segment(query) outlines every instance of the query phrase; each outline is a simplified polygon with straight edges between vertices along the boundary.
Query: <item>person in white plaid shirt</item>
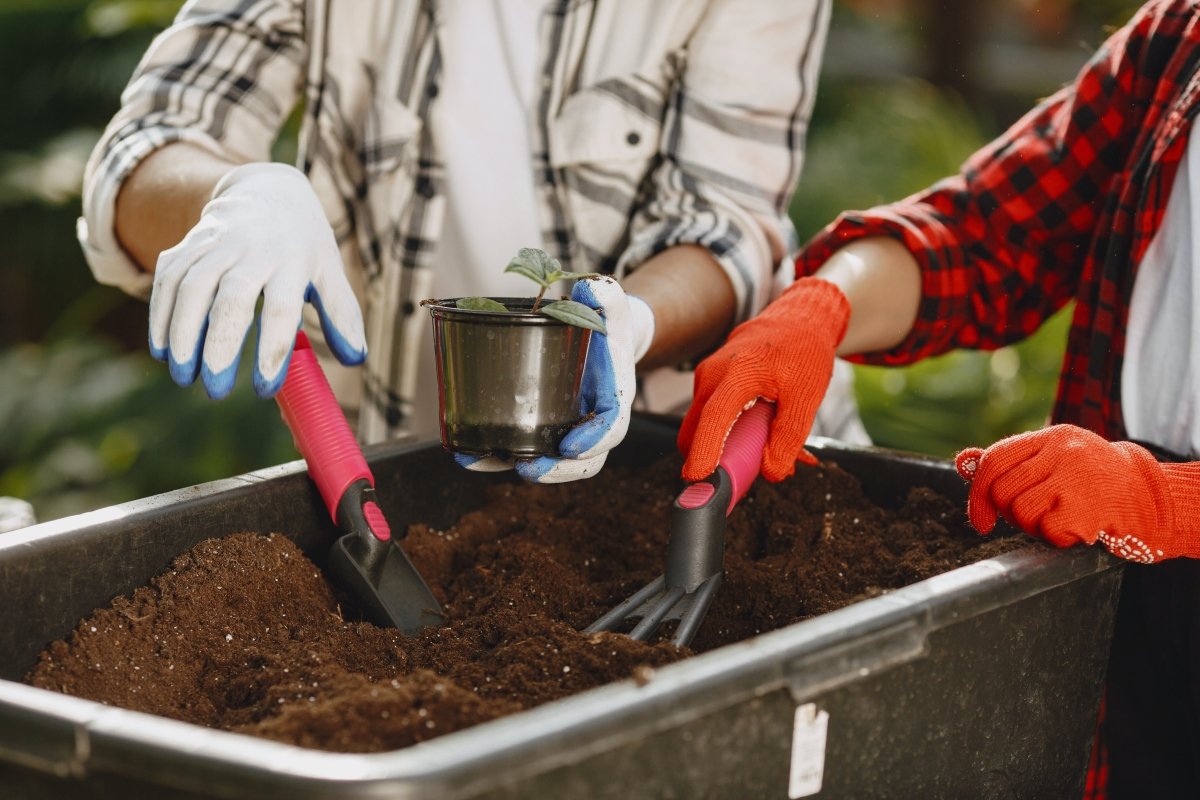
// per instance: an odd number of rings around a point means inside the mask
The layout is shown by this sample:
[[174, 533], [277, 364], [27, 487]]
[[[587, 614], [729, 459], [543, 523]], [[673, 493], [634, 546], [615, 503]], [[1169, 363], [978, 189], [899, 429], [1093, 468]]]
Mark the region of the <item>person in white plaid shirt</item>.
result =
[[[628, 323], [608, 337], [640, 371], [684, 361], [710, 349], [737, 323], [755, 314], [770, 298], [774, 274], [797, 244], [786, 212], [799, 175], [830, 11], [829, 0], [341, 0], [191, 0], [143, 57], [87, 167], [79, 238], [97, 280], [150, 299], [150, 347], [182, 385], [200, 378], [214, 398], [231, 391], [239, 352], [262, 295], [255, 387], [268, 397], [281, 385], [302, 311], [325, 333], [317, 347], [343, 406], [358, 417], [358, 436], [367, 443], [410, 431], [429, 416], [413, 402], [437, 394], [420, 365], [430, 323], [417, 304], [431, 295], [514, 294], [500, 270], [518, 246], [540, 246], [572, 270], [612, 273], [626, 290], [612, 295], [625, 311], [601, 310]], [[298, 103], [302, 112], [298, 167], [269, 163], [272, 144]]]

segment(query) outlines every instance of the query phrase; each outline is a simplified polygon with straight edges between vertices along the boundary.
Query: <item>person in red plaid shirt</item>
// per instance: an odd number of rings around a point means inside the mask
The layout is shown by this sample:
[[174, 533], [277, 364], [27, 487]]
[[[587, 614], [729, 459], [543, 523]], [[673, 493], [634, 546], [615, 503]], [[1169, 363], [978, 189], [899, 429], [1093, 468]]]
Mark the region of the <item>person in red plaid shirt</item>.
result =
[[1070, 301], [1076, 304], [1051, 426], [959, 455], [959, 468], [972, 482], [967, 513], [980, 532], [989, 532], [999, 515], [1056, 546], [1099, 543], [1132, 562], [1125, 574], [1108, 680], [1103, 737], [1086, 788], [1091, 797], [1200, 797], [1200, 562], [1200, 406], [1200, 136], [1190, 135], [1200, 102], [1200, 1], [1154, 0], [1105, 43], [1070, 85], [1041, 103], [999, 138], [973, 155], [956, 175], [896, 204], [842, 215], [807, 245], [796, 260], [797, 281], [759, 316], [741, 325], [696, 371], [694, 400], [679, 433], [685, 479], [696, 480], [713, 471], [725, 437], [737, 415], [759, 397], [778, 405], [761, 470], [766, 478], [778, 481], [812, 459], [803, 446], [837, 354], [863, 363], [901, 365], [956, 348], [993, 349], [1023, 339]]

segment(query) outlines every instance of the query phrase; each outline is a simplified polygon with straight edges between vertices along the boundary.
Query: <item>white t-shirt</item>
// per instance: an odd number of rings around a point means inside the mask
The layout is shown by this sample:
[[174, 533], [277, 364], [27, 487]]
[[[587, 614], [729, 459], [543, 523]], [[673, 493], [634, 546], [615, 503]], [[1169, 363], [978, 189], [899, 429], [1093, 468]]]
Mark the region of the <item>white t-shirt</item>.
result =
[[[432, 106], [431, 120], [444, 165], [446, 216], [436, 255], [432, 297], [443, 298], [471, 295], [496, 296], [529, 296], [534, 287], [526, 278], [502, 272], [509, 258], [522, 247], [543, 247], [536, 203], [530, 137], [538, 86], [538, 28], [547, 0], [443, 0], [439, 5], [438, 39], [443, 64], [438, 96]], [[869, 438], [859, 419], [853, 393], [853, 372], [847, 363], [839, 362], [811, 433], [868, 445]], [[422, 441], [439, 438], [436, 373], [430, 323], [423, 326], [410, 432]], [[691, 399], [693, 373], [664, 368], [644, 376], [634, 407], [659, 413], [684, 414]], [[546, 296], [557, 296], [570, 290], [561, 284], [550, 289]], [[790, 280], [791, 272], [785, 265], [779, 275]]]
[[1200, 454], [1200, 370], [1196, 359], [1200, 356], [1200, 283], [1197, 279], [1197, 259], [1200, 255], [1200, 136], [1190, 135], [1161, 223], [1139, 267], [1129, 310], [1121, 392], [1124, 420], [1128, 436], [1184, 454]]
[[[530, 127], [537, 86], [538, 26], [546, 0], [443, 0], [439, 5], [438, 39], [443, 62], [442, 75], [431, 117], [445, 170], [446, 217], [436, 256], [432, 295], [439, 298], [466, 296], [531, 296], [536, 289], [526, 278], [502, 272], [507, 262], [521, 247], [542, 247], [530, 156]], [[430, 325], [425, 326], [418, 368], [418, 379], [411, 430], [420, 439], [439, 438], [435, 368]]]

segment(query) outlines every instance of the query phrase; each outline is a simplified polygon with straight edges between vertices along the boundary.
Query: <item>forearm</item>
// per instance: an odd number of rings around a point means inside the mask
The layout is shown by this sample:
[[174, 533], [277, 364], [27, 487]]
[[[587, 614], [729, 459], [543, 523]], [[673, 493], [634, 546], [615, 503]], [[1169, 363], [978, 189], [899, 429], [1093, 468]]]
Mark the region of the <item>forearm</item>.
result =
[[638, 296], [652, 308], [655, 319], [655, 335], [649, 349], [638, 364], [638, 370], [643, 371], [681, 362], [707, 350], [722, 340], [731, 328], [736, 312], [736, 294], [724, 270], [705, 248], [695, 245], [678, 245], [662, 252], [647, 261], [623, 281], [623, 287], [630, 294]]
[[117, 197], [114, 227], [119, 243], [142, 269], [153, 272], [160, 253], [178, 244], [197, 222], [217, 183], [235, 164], [194, 145], [180, 142], [167, 145], [148, 156], [126, 179]]
[[921, 274], [917, 259], [899, 242], [889, 236], [857, 240], [833, 254], [814, 274], [838, 286], [846, 296], [852, 310], [845, 335], [837, 351], [838, 355], [845, 356], [887, 350], [902, 342], [912, 329], [916, 319], [921, 295]]

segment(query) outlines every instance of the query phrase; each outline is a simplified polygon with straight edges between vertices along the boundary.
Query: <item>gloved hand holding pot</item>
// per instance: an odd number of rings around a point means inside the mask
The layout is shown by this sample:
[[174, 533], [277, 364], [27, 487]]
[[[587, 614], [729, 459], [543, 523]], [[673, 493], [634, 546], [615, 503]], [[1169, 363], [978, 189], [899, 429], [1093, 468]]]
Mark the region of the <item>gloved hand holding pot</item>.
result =
[[[548, 484], [593, 476], [601, 469], [609, 451], [625, 437], [635, 390], [635, 365], [654, 339], [654, 316], [646, 302], [626, 294], [612, 277], [563, 271], [558, 261], [540, 250], [523, 248], [505, 269], [529, 278], [541, 289], [534, 298], [455, 298], [424, 301], [432, 316], [442, 443], [465, 468], [480, 471], [515, 469], [524, 479]], [[574, 280], [570, 300], [545, 301], [545, 291], [558, 280]]]

